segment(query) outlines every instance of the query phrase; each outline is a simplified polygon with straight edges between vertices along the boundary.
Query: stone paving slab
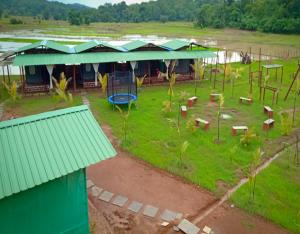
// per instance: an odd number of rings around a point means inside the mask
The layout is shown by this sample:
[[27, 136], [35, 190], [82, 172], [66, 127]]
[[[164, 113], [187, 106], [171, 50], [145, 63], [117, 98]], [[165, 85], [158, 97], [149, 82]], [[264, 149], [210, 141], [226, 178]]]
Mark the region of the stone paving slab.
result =
[[136, 201], [132, 201], [130, 205], [128, 207], [129, 210], [135, 213], [138, 213], [142, 207], [144, 205], [141, 203]]
[[192, 223], [185, 219], [184, 219], [179, 223], [178, 227], [180, 230], [187, 234], [198, 234], [200, 230], [200, 228], [199, 228]]
[[93, 181], [92, 181], [88, 179], [87, 182], [87, 187], [88, 189], [94, 186], [94, 185]]
[[177, 218], [177, 213], [169, 210], [167, 209], [161, 214], [160, 218], [161, 216], [161, 219], [168, 222], [173, 221]]
[[144, 215], [149, 217], [154, 218], [156, 215], [159, 209], [156, 207], [150, 205], [146, 205], [144, 210], [143, 213]]
[[94, 197], [98, 197], [103, 190], [103, 189], [96, 186], [93, 186], [91, 190], [92, 194]]
[[128, 198], [120, 195], [118, 195], [114, 198], [116, 199], [113, 199], [112, 204], [116, 205], [120, 207], [123, 207], [128, 200]]
[[104, 191], [98, 198], [103, 201], [108, 202], [111, 200], [114, 194], [110, 192], [106, 191]]

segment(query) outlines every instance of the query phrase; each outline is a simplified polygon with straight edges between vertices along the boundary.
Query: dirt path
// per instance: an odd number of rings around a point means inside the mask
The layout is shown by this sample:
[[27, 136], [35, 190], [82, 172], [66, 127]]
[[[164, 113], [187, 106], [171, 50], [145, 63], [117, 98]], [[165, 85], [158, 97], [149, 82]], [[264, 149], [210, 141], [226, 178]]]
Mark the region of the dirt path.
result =
[[[221, 200], [215, 198], [215, 196], [209, 192], [183, 180], [183, 179], [161, 170], [153, 167], [123, 151], [118, 146], [118, 139], [113, 136], [108, 125], [102, 125], [102, 128], [118, 151], [118, 155], [114, 158], [110, 159], [89, 167], [87, 171], [87, 176], [98, 186], [115, 193], [127, 196], [129, 200], [135, 200], [147, 204], [151, 204], [160, 208], [160, 210], [169, 209], [183, 213], [189, 220], [194, 220], [198, 227], [202, 228], [206, 225], [211, 226], [216, 233], [262, 233], [266, 234], [279, 233], [288, 233], [287, 231], [259, 217], [250, 215], [236, 208], [230, 208], [226, 202], [228, 196], [238, 188], [230, 190]], [[136, 217], [132, 217], [127, 211], [91, 198], [98, 210], [102, 210], [110, 220], [114, 217], [125, 219], [131, 224], [130, 231], [125, 231], [120, 233], [141, 233], [141, 229], [136, 226], [143, 226], [143, 233], [175, 233], [171, 228], [162, 232], [160, 227], [157, 222], [147, 219], [140, 214]], [[272, 161], [270, 160], [262, 165], [259, 170], [261, 170]], [[240, 186], [247, 181], [241, 181]]]

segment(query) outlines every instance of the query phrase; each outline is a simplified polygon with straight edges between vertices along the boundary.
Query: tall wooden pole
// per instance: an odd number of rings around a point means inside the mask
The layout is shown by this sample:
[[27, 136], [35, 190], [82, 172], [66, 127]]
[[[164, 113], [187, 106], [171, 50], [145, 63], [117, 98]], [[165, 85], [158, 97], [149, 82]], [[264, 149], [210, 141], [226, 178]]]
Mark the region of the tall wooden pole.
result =
[[75, 65], [73, 65], [73, 90], [75, 93], [76, 89], [76, 78]]
[[223, 93], [225, 89], [225, 81], [226, 77], [227, 63], [227, 51], [226, 49], [225, 54], [224, 69], [224, 74], [223, 78], [222, 87]]
[[7, 66], [7, 73], [9, 85], [11, 82], [9, 71], [9, 66], [7, 64], [6, 68]]

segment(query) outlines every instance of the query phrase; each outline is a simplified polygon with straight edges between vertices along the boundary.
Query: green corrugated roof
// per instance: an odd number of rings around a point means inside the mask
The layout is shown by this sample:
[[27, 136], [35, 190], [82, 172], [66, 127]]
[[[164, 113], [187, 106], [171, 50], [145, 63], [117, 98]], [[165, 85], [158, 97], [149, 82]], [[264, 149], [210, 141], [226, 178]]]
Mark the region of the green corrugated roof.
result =
[[117, 154], [90, 111], [87, 106], [79, 106], [60, 110], [53, 111], [26, 117], [0, 122], [0, 199], [36, 186], [46, 182], [63, 176], [115, 155]]
[[19, 66], [39, 65], [54, 64], [73, 64], [98, 63], [114, 62], [123, 61], [143, 61], [152, 60], [175, 59], [188, 59], [211, 58], [216, 57], [216, 54], [210, 51], [140, 51], [138, 52], [110, 52], [92, 53], [70, 54], [32, 54], [18, 55], [14, 60], [14, 65]]
[[44, 40], [45, 41], [40, 41], [20, 48], [16, 51], [18, 52], [22, 52], [28, 50], [37, 48], [42, 47], [50, 48], [51, 49], [62, 52], [67, 53], [73, 53], [74, 51], [75, 50], [71, 47], [66, 46], [55, 42], [54, 41]]
[[181, 40], [171, 40], [165, 43], [160, 45], [160, 47], [165, 48], [167, 48], [169, 50], [176, 50], [181, 49], [181, 48], [190, 46], [191, 44], [190, 42]]
[[105, 42], [101, 42], [97, 40], [91, 40], [93, 41], [86, 42], [78, 45], [74, 47], [75, 52], [78, 53], [83, 52], [87, 50], [91, 49], [95, 47], [105, 47], [113, 49], [117, 51], [124, 51], [124, 49], [120, 47], [111, 45], [111, 44]]
[[147, 45], [149, 43], [139, 40], [134, 40], [136, 41], [132, 41], [121, 46], [128, 51], [134, 50], [142, 47]]

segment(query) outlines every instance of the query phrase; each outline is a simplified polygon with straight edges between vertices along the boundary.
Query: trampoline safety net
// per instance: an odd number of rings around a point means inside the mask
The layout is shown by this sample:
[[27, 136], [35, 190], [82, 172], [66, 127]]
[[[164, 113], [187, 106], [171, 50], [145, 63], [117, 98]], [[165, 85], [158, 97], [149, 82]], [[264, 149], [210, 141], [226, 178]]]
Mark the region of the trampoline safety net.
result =
[[122, 72], [124, 71], [116, 71], [116, 72], [108, 74], [108, 84], [107, 89], [108, 101], [113, 104], [128, 104], [131, 100], [135, 101], [137, 98], [137, 89], [136, 82], [137, 81], [133, 80], [133, 76], [132, 72], [128, 71]]

